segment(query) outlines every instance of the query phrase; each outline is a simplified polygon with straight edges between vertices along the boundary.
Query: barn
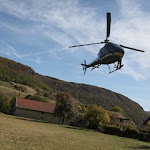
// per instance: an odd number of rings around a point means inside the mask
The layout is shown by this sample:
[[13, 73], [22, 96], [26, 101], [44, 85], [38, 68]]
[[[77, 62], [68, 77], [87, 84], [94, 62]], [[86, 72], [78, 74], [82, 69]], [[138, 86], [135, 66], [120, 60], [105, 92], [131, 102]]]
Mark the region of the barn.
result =
[[15, 103], [13, 111], [13, 114], [17, 116], [29, 118], [40, 120], [41, 120], [52, 123], [59, 123], [59, 119], [58, 118], [54, 116], [54, 110], [56, 105], [55, 104], [42, 102], [26, 99], [18, 98], [17, 96]]

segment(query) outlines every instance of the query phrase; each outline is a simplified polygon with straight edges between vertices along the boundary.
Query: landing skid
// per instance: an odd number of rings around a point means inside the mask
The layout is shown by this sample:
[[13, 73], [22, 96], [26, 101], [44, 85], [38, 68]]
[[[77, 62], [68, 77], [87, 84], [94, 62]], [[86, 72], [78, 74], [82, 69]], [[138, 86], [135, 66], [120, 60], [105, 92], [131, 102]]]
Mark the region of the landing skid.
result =
[[109, 68], [109, 74], [121, 69], [124, 65], [121, 64], [121, 62], [118, 62], [117, 66], [115, 63], [114, 66], [114, 70], [112, 72], [109, 65], [107, 64]]

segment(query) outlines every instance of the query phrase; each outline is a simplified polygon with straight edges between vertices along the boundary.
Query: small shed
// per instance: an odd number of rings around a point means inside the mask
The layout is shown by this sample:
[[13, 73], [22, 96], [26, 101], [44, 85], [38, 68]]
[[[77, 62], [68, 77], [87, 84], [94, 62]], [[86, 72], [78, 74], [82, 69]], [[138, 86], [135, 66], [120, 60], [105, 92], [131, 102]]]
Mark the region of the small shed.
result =
[[14, 107], [14, 109], [13, 114], [17, 116], [29, 118], [40, 120], [41, 120], [53, 123], [59, 123], [59, 119], [54, 116], [54, 111], [56, 104], [42, 102], [26, 99], [18, 98], [17, 96], [16, 101]]

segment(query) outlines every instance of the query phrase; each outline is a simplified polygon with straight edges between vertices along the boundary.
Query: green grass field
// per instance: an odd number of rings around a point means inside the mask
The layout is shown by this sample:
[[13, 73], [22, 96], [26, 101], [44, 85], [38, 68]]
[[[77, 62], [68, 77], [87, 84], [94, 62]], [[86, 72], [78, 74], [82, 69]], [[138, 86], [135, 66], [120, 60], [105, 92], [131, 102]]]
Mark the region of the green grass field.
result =
[[46, 123], [30, 119], [21, 118], [13, 116], [11, 116], [0, 114], [0, 150], [55, 150], [121, 150], [123, 149], [128, 150], [137, 149], [141, 150], [146, 150], [150, 149], [150, 143], [146, 142], [142, 142], [137, 140], [126, 138], [120, 137], [104, 134], [90, 130], [81, 130], [80, 128], [76, 128], [69, 126]]

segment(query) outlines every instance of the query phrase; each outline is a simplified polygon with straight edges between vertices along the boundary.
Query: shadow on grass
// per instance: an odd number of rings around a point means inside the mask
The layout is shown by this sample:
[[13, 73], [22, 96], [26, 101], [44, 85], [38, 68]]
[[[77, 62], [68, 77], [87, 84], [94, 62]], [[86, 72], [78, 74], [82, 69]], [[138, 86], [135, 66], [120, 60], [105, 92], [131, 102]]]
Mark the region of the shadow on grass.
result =
[[43, 120], [38, 120], [30, 118], [26, 118], [18, 116], [14, 116], [16, 119], [29, 121], [36, 122], [47, 123], [51, 123]]
[[134, 147], [133, 145], [133, 147], [129, 147], [129, 149], [149, 149], [150, 150], [150, 146], [141, 145], [139, 146]]
[[88, 131], [95, 131], [93, 130], [82, 128], [71, 126], [65, 126], [64, 128], [77, 130]]
[[37, 122], [48, 123], [50, 123], [43, 120], [38, 120], [30, 118], [27, 118], [19, 116], [12, 115], [8, 114], [2, 114], [4, 113], [1, 114], [0, 112], [0, 115], [10, 118], [14, 118], [19, 120], [23, 120]]

